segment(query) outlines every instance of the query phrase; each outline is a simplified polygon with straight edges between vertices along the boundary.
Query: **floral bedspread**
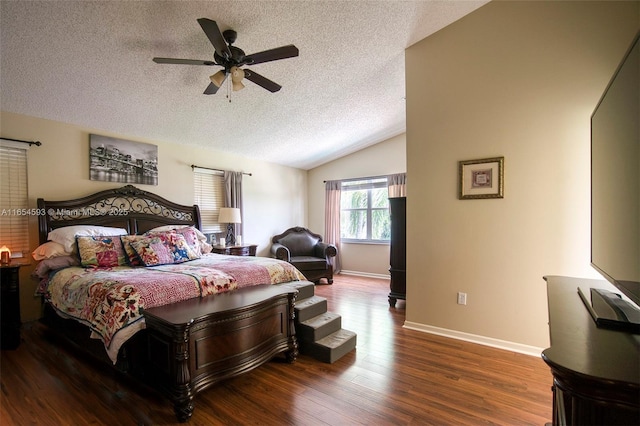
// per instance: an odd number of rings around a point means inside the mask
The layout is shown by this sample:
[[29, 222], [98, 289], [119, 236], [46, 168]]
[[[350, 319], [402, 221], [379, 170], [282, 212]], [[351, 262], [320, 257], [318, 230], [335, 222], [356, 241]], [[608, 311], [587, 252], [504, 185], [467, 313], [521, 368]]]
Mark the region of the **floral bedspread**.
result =
[[50, 278], [46, 290], [45, 297], [57, 310], [86, 324], [99, 336], [108, 350], [114, 337], [118, 331], [142, 319], [142, 309], [169, 304], [196, 297], [201, 297], [254, 285], [264, 285], [303, 280], [304, 276], [289, 263], [270, 258], [229, 256], [209, 253], [199, 259], [179, 264], [150, 267], [130, 267], [94, 268], [69, 267], [58, 271]]

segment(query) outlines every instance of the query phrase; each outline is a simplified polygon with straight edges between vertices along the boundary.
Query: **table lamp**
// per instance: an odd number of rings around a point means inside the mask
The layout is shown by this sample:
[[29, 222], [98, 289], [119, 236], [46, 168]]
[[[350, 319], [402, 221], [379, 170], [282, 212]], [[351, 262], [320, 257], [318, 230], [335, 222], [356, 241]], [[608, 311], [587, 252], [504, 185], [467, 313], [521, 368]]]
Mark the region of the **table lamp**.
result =
[[0, 247], [0, 264], [3, 265], [9, 265], [11, 260], [11, 253], [10, 249], [5, 246], [7, 245]]
[[223, 223], [227, 223], [227, 234], [225, 239], [226, 243], [231, 245], [235, 245], [236, 241], [235, 242], [234, 228], [233, 224], [241, 223], [241, 213], [239, 208], [220, 207], [218, 222]]

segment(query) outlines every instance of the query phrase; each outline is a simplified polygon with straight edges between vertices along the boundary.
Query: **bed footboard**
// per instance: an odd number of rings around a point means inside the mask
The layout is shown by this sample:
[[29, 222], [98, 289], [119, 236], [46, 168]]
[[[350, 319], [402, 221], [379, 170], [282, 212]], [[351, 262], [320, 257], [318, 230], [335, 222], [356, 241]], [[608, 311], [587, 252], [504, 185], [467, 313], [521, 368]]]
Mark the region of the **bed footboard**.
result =
[[172, 400], [177, 418], [183, 423], [191, 417], [194, 407], [193, 399], [196, 394], [221, 380], [230, 378], [254, 369], [280, 353], [284, 353], [288, 362], [294, 362], [299, 354], [294, 325], [294, 306], [297, 290], [286, 285], [274, 286], [256, 286], [205, 298], [193, 299], [175, 304], [144, 310], [148, 340], [148, 357], [145, 368], [145, 379]]

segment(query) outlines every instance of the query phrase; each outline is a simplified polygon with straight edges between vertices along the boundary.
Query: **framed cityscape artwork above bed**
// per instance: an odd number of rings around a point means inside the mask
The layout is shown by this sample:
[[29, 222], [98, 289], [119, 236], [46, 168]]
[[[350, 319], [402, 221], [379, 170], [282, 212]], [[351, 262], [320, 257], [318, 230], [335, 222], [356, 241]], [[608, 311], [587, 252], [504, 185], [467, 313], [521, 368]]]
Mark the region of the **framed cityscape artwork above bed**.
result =
[[99, 135], [90, 134], [90, 180], [105, 181], [135, 184], [158, 185], [158, 149], [157, 145], [131, 141]]

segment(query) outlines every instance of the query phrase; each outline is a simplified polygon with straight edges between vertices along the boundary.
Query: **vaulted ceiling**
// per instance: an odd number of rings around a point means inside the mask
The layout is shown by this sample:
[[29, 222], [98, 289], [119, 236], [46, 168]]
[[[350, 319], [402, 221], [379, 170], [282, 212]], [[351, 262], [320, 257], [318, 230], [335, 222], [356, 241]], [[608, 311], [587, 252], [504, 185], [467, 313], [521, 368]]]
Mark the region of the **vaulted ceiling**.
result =
[[[405, 106], [404, 49], [483, 5], [487, 1], [290, 1], [0, 1], [0, 106], [2, 110], [69, 123], [133, 138], [205, 146], [245, 156], [306, 170], [405, 132]], [[213, 60], [213, 47], [196, 19], [205, 17], [216, 21], [222, 31], [231, 28], [239, 33], [234, 44], [249, 54], [293, 43], [301, 52], [298, 57], [254, 65], [250, 68], [281, 85], [282, 89], [274, 94], [245, 79], [245, 89], [232, 93], [229, 101], [224, 84], [215, 96], [202, 94], [218, 66], [169, 65], [153, 63], [152, 57], [164, 57]]]

